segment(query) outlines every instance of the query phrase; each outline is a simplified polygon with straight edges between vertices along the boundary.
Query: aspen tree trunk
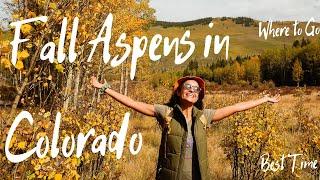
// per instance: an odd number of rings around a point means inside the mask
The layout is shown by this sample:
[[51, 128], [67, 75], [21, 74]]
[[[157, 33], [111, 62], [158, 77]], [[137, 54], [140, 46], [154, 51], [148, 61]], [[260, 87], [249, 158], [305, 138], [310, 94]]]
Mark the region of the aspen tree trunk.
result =
[[124, 66], [122, 62], [121, 66], [121, 70], [120, 75], [121, 73], [120, 82], [120, 88], [119, 92], [122, 94], [123, 94], [124, 82], [124, 75], [125, 77], [124, 72]]
[[72, 82], [73, 78], [73, 69], [72, 64], [69, 68], [67, 80], [67, 85], [65, 90], [64, 97], [65, 98], [63, 108], [64, 110], [68, 110], [69, 106], [69, 103], [71, 99]]
[[[97, 99], [98, 97], [97, 101], [99, 102], [100, 98], [100, 94], [99, 96], [98, 91], [95, 87], [94, 92], [92, 98], [91, 104], [93, 105], [95, 101], [96, 103], [96, 94], [98, 94]], [[101, 56], [99, 64], [97, 77], [99, 81], [100, 77], [101, 71], [103, 63], [103, 56]]]
[[128, 96], [127, 95], [128, 91], [128, 82], [129, 76], [128, 67], [125, 67], [125, 86], [124, 95]]
[[[80, 81], [81, 71], [81, 66], [83, 59], [84, 47], [82, 44], [81, 49], [79, 60], [81, 61], [77, 62], [77, 66], [76, 71], [77, 69], [75, 80], [74, 94], [73, 99], [74, 97], [73, 102], [73, 107], [75, 110], [78, 104], [79, 85]], [[77, 6], [78, 4], [77, 11], [78, 12], [80, 12], [79, 5], [80, 5], [80, 1], [78, 1]]]
[[[99, 69], [98, 78], [99, 82], [105, 83], [104, 80], [104, 75], [103, 77], [104, 72], [103, 74], [104, 70], [103, 64], [102, 60], [103, 61], [101, 58], [101, 67]], [[101, 94], [98, 93], [97, 102], [100, 102], [101, 98]]]
[[88, 77], [88, 72], [90, 71], [86, 70], [86, 68], [84, 69], [85, 71], [82, 79], [80, 91], [82, 95], [86, 95], [86, 91], [87, 92], [86, 90], [87, 88], [86, 89], [87, 85], [86, 83], [88, 78], [87, 75]]
[[74, 94], [73, 99], [73, 108], [76, 109], [76, 108], [78, 104], [78, 102], [79, 88], [81, 73], [81, 67], [80, 65], [76, 65], [78, 66], [77, 68], [75, 80]]
[[73, 107], [75, 110], [78, 104], [78, 100], [80, 84], [80, 79], [82, 71], [82, 69], [81, 65], [84, 60], [83, 56], [84, 50], [84, 46], [82, 46], [81, 49], [79, 60], [79, 62], [76, 62], [77, 66], [76, 71], [77, 69], [75, 80], [74, 94], [73, 99], [74, 97], [73, 105]]

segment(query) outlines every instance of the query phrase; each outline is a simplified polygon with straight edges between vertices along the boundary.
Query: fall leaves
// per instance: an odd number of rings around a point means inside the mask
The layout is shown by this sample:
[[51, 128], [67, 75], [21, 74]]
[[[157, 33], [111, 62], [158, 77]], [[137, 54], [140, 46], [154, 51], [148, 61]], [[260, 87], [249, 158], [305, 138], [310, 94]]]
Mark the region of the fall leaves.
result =
[[[10, 69], [12, 64], [11, 65], [11, 61], [8, 58], [8, 54], [10, 50], [9, 44], [10, 45], [8, 40], [5, 40], [0, 42], [1, 49], [1, 53], [5, 54], [1, 56], [1, 64], [3, 64], [5, 68]], [[30, 55], [28, 51], [28, 50], [24, 49], [26, 50], [18, 51], [17, 56], [18, 60], [15, 68], [19, 70], [19, 71], [23, 70], [24, 66], [23, 61], [27, 59]]]
[[6, 69], [10, 69], [11, 65], [11, 63], [9, 59], [7, 58], [9, 57], [8, 54], [10, 51], [10, 45], [9, 47], [10, 43], [9, 45], [10, 42], [7, 40], [2, 40], [4, 41], [0, 41], [0, 52], [1, 62], [0, 62]]
[[23, 70], [24, 67], [23, 60], [27, 59], [29, 56], [29, 54], [27, 50], [22, 50], [24, 51], [19, 51], [18, 54], [18, 60], [16, 64], [16, 69], [21, 70], [19, 71]]
[[21, 32], [25, 35], [26, 35], [30, 34], [33, 28], [30, 24], [25, 24], [21, 26]]

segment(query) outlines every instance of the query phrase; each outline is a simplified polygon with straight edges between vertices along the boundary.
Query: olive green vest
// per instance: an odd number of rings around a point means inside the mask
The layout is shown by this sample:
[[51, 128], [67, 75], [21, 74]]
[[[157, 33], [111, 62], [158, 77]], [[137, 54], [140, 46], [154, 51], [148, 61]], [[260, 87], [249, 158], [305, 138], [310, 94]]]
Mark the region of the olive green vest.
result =
[[[181, 178], [185, 153], [187, 137], [187, 124], [184, 116], [182, 113], [180, 106], [176, 105], [173, 110], [168, 112], [165, 121], [164, 125], [161, 127], [163, 128], [158, 162], [156, 179], [171, 180], [180, 180]], [[208, 180], [208, 169], [207, 146], [206, 131], [207, 125], [207, 121], [201, 110], [194, 107], [192, 112], [193, 128], [192, 127], [194, 141], [196, 148], [197, 155], [193, 158], [198, 160], [198, 166], [200, 171], [200, 175], [202, 180]]]

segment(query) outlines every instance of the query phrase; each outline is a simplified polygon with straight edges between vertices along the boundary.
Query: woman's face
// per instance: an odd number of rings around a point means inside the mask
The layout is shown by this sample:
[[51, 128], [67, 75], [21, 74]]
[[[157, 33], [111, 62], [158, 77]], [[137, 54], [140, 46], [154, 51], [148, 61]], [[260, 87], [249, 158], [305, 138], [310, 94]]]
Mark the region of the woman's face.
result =
[[197, 81], [193, 80], [187, 80], [182, 84], [182, 88], [181, 89], [179, 93], [178, 91], [178, 95], [180, 98], [182, 103], [192, 103], [192, 104], [196, 103], [199, 97], [200, 89], [199, 85], [198, 85]]

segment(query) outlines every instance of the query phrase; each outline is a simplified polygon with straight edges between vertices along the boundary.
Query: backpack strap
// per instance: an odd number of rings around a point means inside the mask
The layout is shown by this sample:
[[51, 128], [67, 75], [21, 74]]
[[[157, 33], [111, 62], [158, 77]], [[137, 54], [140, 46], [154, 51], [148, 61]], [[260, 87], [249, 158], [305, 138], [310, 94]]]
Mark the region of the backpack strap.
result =
[[173, 109], [168, 109], [165, 113], [164, 121], [163, 126], [162, 125], [165, 140], [164, 141], [164, 158], [166, 158], [166, 153], [167, 155], [166, 148], [167, 139], [168, 133], [169, 135], [171, 130], [170, 126], [170, 123], [173, 117]]
[[208, 125], [208, 121], [206, 117], [205, 118], [204, 114], [202, 114], [199, 119], [202, 123], [204, 125], [204, 129], [208, 129], [209, 128]]
[[164, 121], [164, 130], [166, 130], [169, 135], [171, 129], [170, 127], [170, 123], [173, 117], [173, 109], [168, 109], [165, 114]]

